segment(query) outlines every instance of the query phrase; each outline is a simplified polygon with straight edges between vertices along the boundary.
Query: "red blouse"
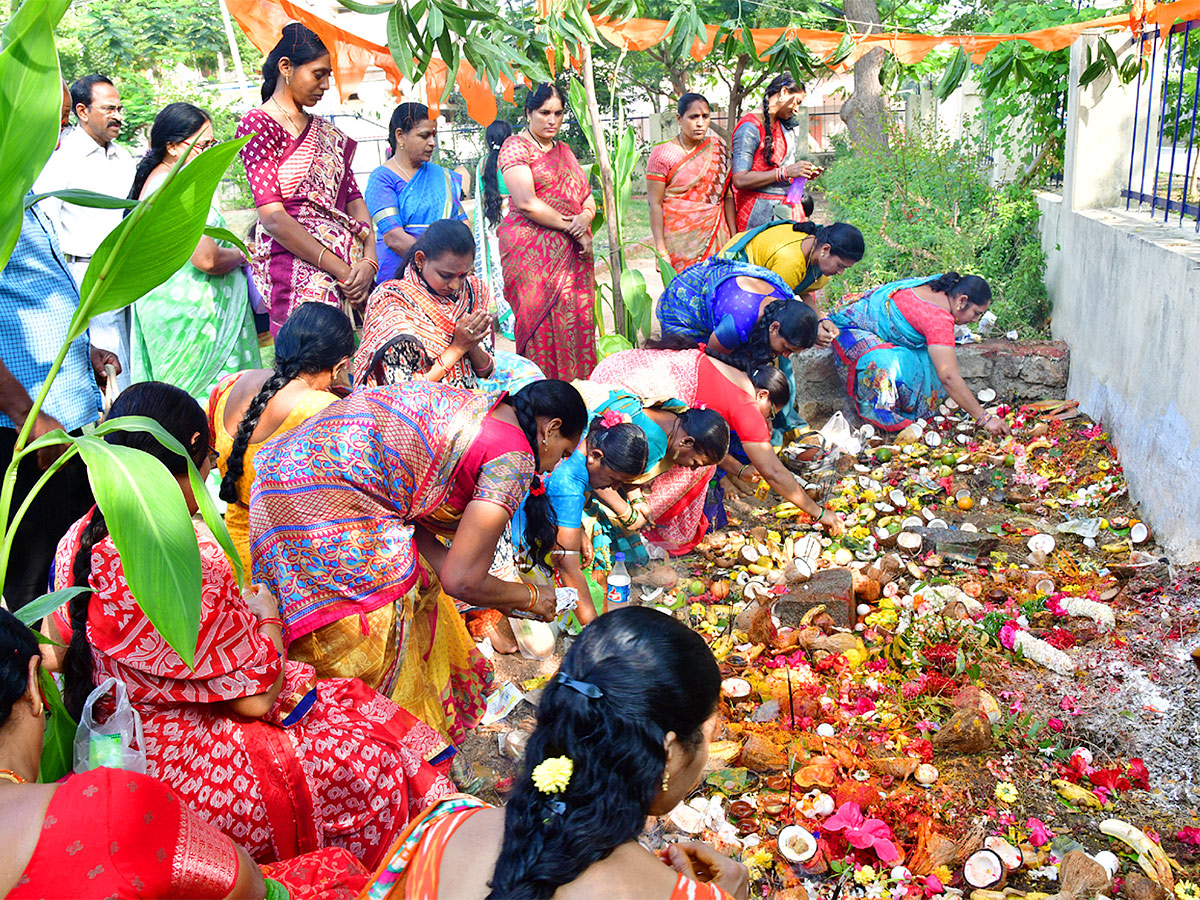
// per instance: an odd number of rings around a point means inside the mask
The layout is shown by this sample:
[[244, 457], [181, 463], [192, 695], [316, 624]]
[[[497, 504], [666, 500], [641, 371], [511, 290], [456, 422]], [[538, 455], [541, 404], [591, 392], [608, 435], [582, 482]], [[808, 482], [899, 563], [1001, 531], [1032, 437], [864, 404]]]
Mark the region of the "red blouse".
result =
[[9, 897], [18, 900], [47, 897], [97, 898], [225, 898], [237, 882], [239, 861], [233, 841], [200, 819], [162, 783], [148, 776], [116, 769], [96, 769], [70, 777], [53, 793], [33, 855]]

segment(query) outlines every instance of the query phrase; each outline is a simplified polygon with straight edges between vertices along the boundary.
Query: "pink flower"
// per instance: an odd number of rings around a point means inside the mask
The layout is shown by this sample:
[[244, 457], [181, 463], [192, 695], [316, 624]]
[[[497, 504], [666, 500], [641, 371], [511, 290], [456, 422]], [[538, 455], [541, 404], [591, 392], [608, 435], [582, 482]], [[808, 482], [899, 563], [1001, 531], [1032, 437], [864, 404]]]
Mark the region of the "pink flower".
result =
[[1065, 695], [1060, 702], [1060, 709], [1072, 715], [1079, 715], [1081, 711], [1078, 699], [1070, 695]]
[[1003, 625], [999, 632], [999, 637], [1000, 641], [1005, 648], [1011, 651], [1014, 647], [1015, 641], [1015, 637], [1018, 631], [1018, 627], [1015, 621], [1010, 620]]
[[609, 409], [604, 411], [601, 417], [602, 422], [606, 428], [610, 428], [620, 424], [625, 424], [631, 422], [630, 416], [613, 409]]
[[945, 889], [941, 881], [934, 875], [929, 875], [925, 880], [924, 884], [928, 891], [933, 894], [941, 894], [945, 892]]
[[1188, 826], [1182, 829], [1176, 835], [1177, 839], [1181, 842], [1200, 846], [1200, 828]]
[[855, 715], [863, 715], [875, 710], [876, 706], [874, 701], [867, 697], [859, 697], [854, 708]]
[[1046, 825], [1039, 818], [1029, 817], [1026, 822], [1026, 826], [1030, 832], [1030, 842], [1036, 847], [1040, 847], [1050, 843], [1053, 837], [1053, 833], [1049, 831]]
[[1060, 719], [1052, 717], [1047, 720], [1047, 726], [1053, 733], [1061, 733], [1065, 727], [1065, 723]]
[[864, 818], [858, 804], [852, 801], [846, 801], [824, 824], [824, 829], [832, 831], [842, 831], [848, 843], [859, 849], [873, 849], [882, 863], [891, 863], [899, 858], [898, 849], [891, 840], [892, 834], [888, 825], [881, 820]]
[[1128, 770], [1128, 777], [1133, 786], [1143, 790], [1150, 790], [1149, 778], [1149, 774], [1143, 760], [1137, 757], [1129, 759]]

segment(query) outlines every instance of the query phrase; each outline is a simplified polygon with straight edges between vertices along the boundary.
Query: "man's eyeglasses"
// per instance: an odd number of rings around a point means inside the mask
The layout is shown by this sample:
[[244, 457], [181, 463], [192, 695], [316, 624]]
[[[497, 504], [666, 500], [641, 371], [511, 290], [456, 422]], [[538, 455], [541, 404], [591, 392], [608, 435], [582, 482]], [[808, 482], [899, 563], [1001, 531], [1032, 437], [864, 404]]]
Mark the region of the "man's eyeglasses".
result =
[[112, 115], [114, 113], [119, 113], [123, 114], [124, 110], [123, 106], [119, 106], [105, 105], [106, 106], [93, 107], [97, 110], [108, 115]]

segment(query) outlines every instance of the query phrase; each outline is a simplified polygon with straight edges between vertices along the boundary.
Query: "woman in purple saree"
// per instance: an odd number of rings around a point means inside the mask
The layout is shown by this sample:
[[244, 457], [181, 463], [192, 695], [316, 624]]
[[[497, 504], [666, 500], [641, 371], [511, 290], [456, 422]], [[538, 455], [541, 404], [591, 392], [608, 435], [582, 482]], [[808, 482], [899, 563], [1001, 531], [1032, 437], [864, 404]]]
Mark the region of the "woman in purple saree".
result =
[[256, 286], [269, 305], [271, 334], [275, 334], [296, 306], [306, 302], [319, 302], [339, 307], [345, 312], [364, 306], [379, 268], [369, 214], [350, 167], [357, 144], [327, 121], [303, 111], [318, 102], [326, 89], [331, 68], [329, 53], [317, 36], [303, 25], [292, 23], [283, 28], [283, 36], [263, 65], [263, 105], [248, 112], [239, 122], [237, 136], [252, 135], [240, 152], [259, 215], [252, 247], [252, 270]]

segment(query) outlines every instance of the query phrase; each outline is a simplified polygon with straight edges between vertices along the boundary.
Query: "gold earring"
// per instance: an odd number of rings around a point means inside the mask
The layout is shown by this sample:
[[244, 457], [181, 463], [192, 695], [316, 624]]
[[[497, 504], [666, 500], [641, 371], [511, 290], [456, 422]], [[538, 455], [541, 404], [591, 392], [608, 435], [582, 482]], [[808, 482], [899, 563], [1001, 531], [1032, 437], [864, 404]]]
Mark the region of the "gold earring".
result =
[[285, 84], [290, 86], [290, 75], [285, 75]]
[[663, 792], [667, 792], [669, 789], [669, 771], [665, 770], [662, 781], [661, 786]]

